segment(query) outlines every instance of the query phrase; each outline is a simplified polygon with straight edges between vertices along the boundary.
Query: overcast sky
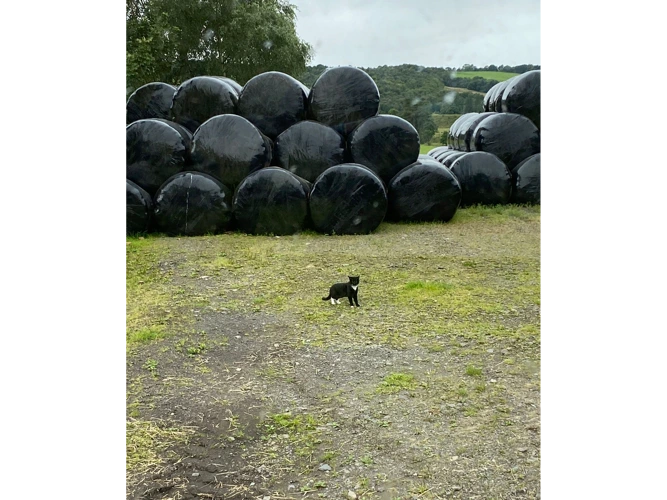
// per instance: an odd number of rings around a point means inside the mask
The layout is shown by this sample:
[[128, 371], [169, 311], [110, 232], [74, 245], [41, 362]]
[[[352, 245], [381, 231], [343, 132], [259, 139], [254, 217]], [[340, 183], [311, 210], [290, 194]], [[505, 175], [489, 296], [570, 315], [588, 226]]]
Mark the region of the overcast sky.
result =
[[501, 65], [540, 64], [540, 0], [289, 0], [298, 7], [297, 34], [314, 47], [315, 53], [311, 65], [322, 64], [328, 66], [350, 65], [364, 67], [387, 65], [412, 64], [437, 67], [459, 67], [467, 63], [481, 67], [491, 64]]

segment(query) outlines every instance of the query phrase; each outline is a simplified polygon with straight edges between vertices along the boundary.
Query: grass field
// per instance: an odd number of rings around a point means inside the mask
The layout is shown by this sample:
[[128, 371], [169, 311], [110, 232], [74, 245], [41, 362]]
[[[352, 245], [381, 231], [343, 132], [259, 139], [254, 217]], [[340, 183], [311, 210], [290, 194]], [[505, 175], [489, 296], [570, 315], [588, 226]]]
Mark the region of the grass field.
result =
[[456, 77], [463, 78], [469, 78], [480, 77], [485, 79], [494, 80], [501, 82], [506, 80], [512, 77], [517, 75], [517, 73], [502, 72], [486, 71], [463, 71], [461, 72], [456, 72]]
[[[229, 234], [184, 238], [153, 236], [127, 239], [127, 497], [132, 499], [221, 498], [362, 498], [393, 499], [496, 498], [533, 499], [540, 495], [540, 207], [511, 206], [462, 208], [449, 223], [383, 224], [372, 235], [331, 237], [310, 233], [280, 237]], [[330, 285], [354, 274], [360, 274], [359, 309], [322, 300]]]

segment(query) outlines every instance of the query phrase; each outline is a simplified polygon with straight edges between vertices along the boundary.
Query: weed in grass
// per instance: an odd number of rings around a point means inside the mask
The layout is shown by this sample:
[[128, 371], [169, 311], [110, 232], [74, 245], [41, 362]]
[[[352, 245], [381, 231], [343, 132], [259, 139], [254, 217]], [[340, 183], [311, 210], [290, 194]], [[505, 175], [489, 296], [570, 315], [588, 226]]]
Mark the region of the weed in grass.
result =
[[361, 463], [368, 466], [372, 465], [374, 462], [372, 457], [370, 456], [365, 456], [361, 458], [360, 459]]
[[412, 390], [418, 385], [413, 374], [401, 373], [391, 373], [384, 378], [380, 385], [376, 390], [377, 393], [386, 394], [396, 393], [404, 390]]
[[190, 356], [196, 356], [201, 354], [207, 350], [207, 345], [203, 342], [199, 342], [197, 345], [188, 347], [187, 350], [187, 354]]
[[165, 337], [165, 329], [163, 325], [156, 325], [149, 327], [140, 329], [132, 332], [128, 332], [126, 340], [127, 344], [142, 344], [150, 342], [156, 340], [161, 339]]
[[157, 378], [157, 369], [158, 361], [157, 361], [153, 359], [149, 359], [144, 363], [143, 368], [144, 368], [150, 372], [153, 378]]
[[466, 372], [465, 370], [466, 375], [473, 377], [478, 377], [482, 375], [482, 369], [470, 364], [466, 366]]

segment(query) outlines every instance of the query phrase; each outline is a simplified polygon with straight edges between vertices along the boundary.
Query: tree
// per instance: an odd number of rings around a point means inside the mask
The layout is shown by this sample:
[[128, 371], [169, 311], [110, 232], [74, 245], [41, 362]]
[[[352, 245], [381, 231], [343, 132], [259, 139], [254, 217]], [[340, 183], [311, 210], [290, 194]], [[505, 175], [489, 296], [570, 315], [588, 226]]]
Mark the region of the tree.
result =
[[295, 75], [301, 74], [312, 57], [312, 47], [297, 36], [295, 29], [296, 7], [285, 0], [126, 0], [126, 46], [127, 84], [131, 89], [155, 80], [176, 85], [189, 78], [200, 75], [228, 76], [242, 84], [259, 73], [273, 70]]

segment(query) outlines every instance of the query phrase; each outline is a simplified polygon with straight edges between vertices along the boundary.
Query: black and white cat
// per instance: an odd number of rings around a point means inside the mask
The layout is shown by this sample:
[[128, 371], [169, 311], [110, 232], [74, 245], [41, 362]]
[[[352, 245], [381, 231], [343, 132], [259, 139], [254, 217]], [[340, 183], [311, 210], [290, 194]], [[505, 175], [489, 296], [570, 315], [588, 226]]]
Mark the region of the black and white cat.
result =
[[358, 300], [358, 296], [359, 276], [348, 276], [350, 282], [346, 283], [339, 283], [335, 284], [330, 287], [329, 295], [327, 297], [323, 297], [322, 300], [330, 300], [332, 304], [339, 304], [341, 298], [347, 297], [352, 308], [355, 303], [357, 307], [360, 307]]

